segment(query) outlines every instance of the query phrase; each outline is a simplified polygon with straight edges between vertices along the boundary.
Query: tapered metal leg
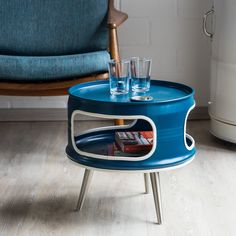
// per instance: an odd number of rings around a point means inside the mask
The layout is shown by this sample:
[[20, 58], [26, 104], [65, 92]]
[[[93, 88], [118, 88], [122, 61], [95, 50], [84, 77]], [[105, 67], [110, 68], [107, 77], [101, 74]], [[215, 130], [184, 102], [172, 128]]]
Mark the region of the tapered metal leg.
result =
[[153, 194], [155, 205], [157, 218], [157, 222], [158, 224], [162, 224], [162, 211], [161, 200], [161, 196], [160, 181], [159, 174], [158, 172], [156, 173], [150, 173], [151, 182], [152, 186]]
[[146, 173], [144, 173], [144, 177], [145, 189], [145, 193], [148, 194], [149, 192], [149, 175]]
[[93, 171], [86, 169], [85, 170], [83, 180], [81, 188], [79, 197], [76, 208], [75, 210], [78, 211], [82, 208], [86, 193], [87, 193], [89, 186], [93, 173]]

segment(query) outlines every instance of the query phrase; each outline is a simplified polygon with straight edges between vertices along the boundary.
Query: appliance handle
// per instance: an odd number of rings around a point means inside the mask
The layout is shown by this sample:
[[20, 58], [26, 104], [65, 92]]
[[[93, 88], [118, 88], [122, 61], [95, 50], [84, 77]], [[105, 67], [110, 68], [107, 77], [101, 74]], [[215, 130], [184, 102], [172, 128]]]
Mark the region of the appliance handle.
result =
[[208, 31], [206, 27], [208, 16], [210, 16], [210, 15], [215, 13], [214, 7], [212, 7], [212, 9], [205, 13], [203, 19], [203, 30], [204, 34], [212, 39], [214, 35], [214, 34]]

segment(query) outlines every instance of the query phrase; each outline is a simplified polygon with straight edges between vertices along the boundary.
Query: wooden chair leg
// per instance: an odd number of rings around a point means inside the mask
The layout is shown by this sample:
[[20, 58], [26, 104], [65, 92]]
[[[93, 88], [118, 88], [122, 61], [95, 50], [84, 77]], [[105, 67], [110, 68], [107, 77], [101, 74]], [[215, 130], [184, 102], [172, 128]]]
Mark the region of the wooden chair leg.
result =
[[[109, 31], [109, 46], [111, 57], [111, 58], [116, 60], [120, 60], [120, 56], [118, 42], [117, 30], [115, 26], [114, 28], [110, 28]], [[124, 125], [124, 120], [122, 119], [118, 119], [114, 121], [115, 123], [115, 125]]]
[[124, 120], [122, 119], [117, 119], [113, 122], [115, 122], [115, 125], [124, 125]]

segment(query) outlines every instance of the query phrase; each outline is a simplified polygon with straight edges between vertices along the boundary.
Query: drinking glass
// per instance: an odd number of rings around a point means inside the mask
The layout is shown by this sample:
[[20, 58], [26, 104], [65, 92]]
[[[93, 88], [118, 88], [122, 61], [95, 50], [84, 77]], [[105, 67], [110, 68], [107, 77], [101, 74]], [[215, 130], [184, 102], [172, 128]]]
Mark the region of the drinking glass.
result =
[[126, 94], [129, 92], [129, 88], [130, 70], [130, 61], [128, 60], [118, 60], [120, 61], [115, 60], [111, 60], [109, 63], [109, 75], [110, 89], [110, 93], [113, 95]]
[[150, 83], [151, 67], [151, 59], [141, 58], [137, 57], [133, 57], [132, 59], [131, 57], [131, 83], [132, 91], [135, 92], [145, 92], [149, 91], [150, 87]]

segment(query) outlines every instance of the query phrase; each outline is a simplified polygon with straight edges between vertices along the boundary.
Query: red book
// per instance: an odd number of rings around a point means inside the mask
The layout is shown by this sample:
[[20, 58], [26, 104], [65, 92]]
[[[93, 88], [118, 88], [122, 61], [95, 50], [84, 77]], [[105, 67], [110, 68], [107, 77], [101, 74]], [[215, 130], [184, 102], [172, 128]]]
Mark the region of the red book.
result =
[[113, 144], [109, 144], [108, 147], [108, 156], [122, 156], [133, 157], [137, 157], [141, 155], [139, 154], [123, 152], [117, 147], [116, 143], [111, 143]]
[[115, 139], [116, 143], [122, 152], [127, 153], [145, 153], [149, 152], [152, 148], [153, 142], [153, 131], [137, 131], [133, 132], [116, 132], [115, 137]]

